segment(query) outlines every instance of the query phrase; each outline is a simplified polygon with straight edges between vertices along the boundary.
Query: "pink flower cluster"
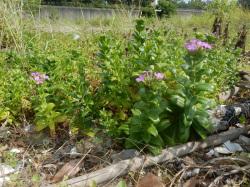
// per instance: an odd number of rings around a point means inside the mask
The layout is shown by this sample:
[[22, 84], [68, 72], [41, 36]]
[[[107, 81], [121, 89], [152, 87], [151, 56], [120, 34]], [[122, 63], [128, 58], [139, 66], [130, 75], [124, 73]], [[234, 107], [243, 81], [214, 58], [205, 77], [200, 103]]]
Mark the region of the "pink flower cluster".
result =
[[193, 53], [199, 50], [200, 49], [212, 49], [212, 45], [206, 42], [204, 42], [200, 40], [196, 39], [193, 39], [189, 41], [185, 44], [185, 48], [190, 52]]
[[42, 84], [44, 81], [49, 79], [49, 77], [45, 74], [37, 72], [32, 72], [31, 74], [32, 78], [36, 83], [37, 84]]
[[161, 80], [164, 79], [164, 74], [159, 72], [151, 73], [153, 72], [146, 71], [145, 72], [139, 75], [135, 80], [138, 82], [146, 82], [144, 81], [148, 78], [152, 78], [157, 80]]

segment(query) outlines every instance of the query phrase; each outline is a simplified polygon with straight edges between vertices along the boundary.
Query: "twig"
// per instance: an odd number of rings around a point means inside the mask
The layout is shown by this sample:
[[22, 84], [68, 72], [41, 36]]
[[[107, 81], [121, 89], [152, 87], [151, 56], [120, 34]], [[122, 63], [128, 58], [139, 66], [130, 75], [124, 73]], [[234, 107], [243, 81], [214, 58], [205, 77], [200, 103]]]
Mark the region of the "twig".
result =
[[91, 173], [87, 174], [71, 179], [64, 181], [68, 186], [88, 186], [93, 180], [96, 184], [100, 184], [121, 176], [126, 174], [131, 171], [136, 171], [144, 165], [145, 168], [154, 165], [158, 163], [162, 163], [170, 160], [174, 158], [183, 156], [198, 150], [200, 149], [204, 149], [211, 146], [216, 146], [221, 144], [229, 140], [233, 140], [237, 138], [242, 134], [246, 134], [250, 128], [242, 128], [232, 129], [222, 133], [208, 137], [207, 139], [202, 142], [191, 142], [181, 145], [176, 146], [166, 149], [164, 149], [160, 155], [154, 157], [152, 156], [144, 156], [136, 157], [132, 159], [124, 160], [117, 163]]
[[243, 158], [229, 157], [218, 157], [220, 158], [215, 158], [210, 160], [203, 165], [213, 164], [218, 161], [224, 160], [222, 161], [227, 160], [228, 160], [236, 162], [238, 162], [236, 161], [241, 162], [247, 164], [249, 163], [249, 160], [241, 159]]
[[249, 171], [248, 170], [250, 169], [250, 165], [247, 165], [243, 167], [237, 167], [237, 169], [235, 169], [229, 172], [224, 173], [223, 175], [219, 176], [216, 178], [215, 179], [208, 187], [211, 187], [218, 186], [218, 182], [222, 179], [223, 179], [223, 177], [230, 175], [239, 173], [240, 172], [244, 172], [242, 173], [246, 172], [248, 173]]
[[84, 155], [75, 166], [71, 169], [67, 175], [70, 176], [72, 172], [76, 169], [77, 165], [78, 167], [80, 163], [81, 164], [86, 157], [91, 151], [93, 149], [89, 149], [85, 155], [84, 153]]
[[174, 176], [174, 177], [171, 182], [170, 186], [168, 187], [172, 187], [175, 183], [176, 180], [179, 175], [181, 175], [182, 177], [182, 175], [186, 170], [186, 168], [185, 168], [181, 170]]

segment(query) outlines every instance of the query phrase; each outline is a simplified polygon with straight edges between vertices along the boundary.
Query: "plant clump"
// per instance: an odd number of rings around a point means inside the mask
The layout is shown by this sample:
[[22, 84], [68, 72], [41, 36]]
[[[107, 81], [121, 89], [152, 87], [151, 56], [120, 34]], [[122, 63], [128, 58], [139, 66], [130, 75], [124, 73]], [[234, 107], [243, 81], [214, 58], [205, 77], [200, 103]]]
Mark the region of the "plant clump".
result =
[[216, 104], [216, 95], [222, 90], [226, 89], [235, 83], [238, 57], [240, 52], [229, 46], [221, 46], [217, 39], [209, 35], [193, 35], [190, 40], [186, 40], [175, 31], [170, 30], [146, 28], [144, 21], [140, 19], [136, 23], [134, 33], [123, 39], [111, 33], [99, 36], [95, 41], [98, 45], [94, 47], [91, 57], [84, 54], [84, 50], [89, 50], [89, 45], [81, 43], [81, 38], [74, 40], [70, 37], [61, 38], [52, 43], [43, 43], [38, 36], [27, 41], [27, 50], [24, 54], [16, 51], [0, 53], [0, 112], [0, 120], [9, 124], [22, 122], [23, 118], [36, 126], [36, 130], [50, 129], [51, 135], [56, 136], [58, 126], [65, 126], [91, 137], [101, 134], [111, 137], [121, 144], [128, 148], [145, 148], [155, 154], [167, 145], [180, 144], [197, 137], [205, 138], [212, 128], [207, 111]]

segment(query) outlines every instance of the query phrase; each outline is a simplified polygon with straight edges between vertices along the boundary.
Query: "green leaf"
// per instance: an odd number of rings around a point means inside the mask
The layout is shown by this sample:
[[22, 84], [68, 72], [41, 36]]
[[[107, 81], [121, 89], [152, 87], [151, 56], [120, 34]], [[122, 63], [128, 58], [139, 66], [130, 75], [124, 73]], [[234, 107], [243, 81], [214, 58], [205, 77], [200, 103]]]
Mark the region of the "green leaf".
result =
[[241, 124], [245, 124], [246, 122], [246, 117], [242, 115], [241, 115], [239, 119], [239, 120]]
[[195, 85], [195, 90], [199, 91], [203, 91], [212, 92], [214, 90], [214, 86], [210, 84], [206, 83], [197, 83], [199, 84]]
[[55, 106], [55, 104], [53, 103], [47, 103], [46, 107], [46, 111], [52, 111]]
[[148, 118], [155, 124], [156, 124], [160, 122], [159, 114], [159, 110], [155, 109], [150, 109], [152, 110], [149, 110], [148, 114]]
[[141, 115], [141, 111], [138, 109], [133, 109], [131, 110], [134, 116], [140, 116]]
[[208, 131], [203, 128], [200, 124], [195, 122], [196, 123], [193, 123], [192, 127], [194, 128], [196, 133], [203, 139], [205, 139], [207, 135]]
[[150, 141], [150, 144], [153, 145], [160, 146], [158, 147], [164, 146], [164, 142], [162, 138], [160, 137], [162, 136], [155, 136], [157, 137], [152, 137]]
[[158, 132], [160, 132], [164, 130], [170, 126], [171, 124], [171, 123], [168, 119], [164, 119], [166, 120], [163, 120], [159, 123], [156, 125]]
[[91, 181], [90, 186], [91, 187], [97, 187], [97, 185], [96, 181]]
[[49, 126], [47, 122], [43, 120], [38, 120], [36, 123], [36, 130], [39, 131], [40, 131], [48, 127]]
[[92, 138], [94, 138], [96, 135], [97, 134], [93, 131], [91, 130], [87, 131], [86, 129], [86, 135]]
[[136, 30], [139, 32], [143, 31], [145, 27], [144, 22], [145, 21], [141, 19], [137, 19], [139, 20], [136, 20]]
[[61, 115], [60, 114], [60, 113], [57, 114], [60, 115], [56, 117], [55, 122], [58, 123], [62, 123], [66, 121], [67, 120], [67, 116]]
[[172, 103], [182, 108], [185, 106], [185, 99], [182, 97], [178, 95], [173, 95], [170, 99]]
[[150, 152], [154, 155], [159, 155], [161, 153], [162, 147], [154, 146], [149, 146], [148, 148]]
[[183, 123], [185, 127], [190, 127], [192, 123], [192, 119], [190, 120], [189, 116], [184, 116], [183, 119]]
[[148, 133], [144, 132], [143, 131], [141, 135], [142, 137], [142, 138], [145, 143], [149, 143], [151, 139], [151, 135]]
[[129, 125], [127, 124], [122, 124], [119, 128], [119, 130], [123, 132], [128, 135], [129, 133]]
[[153, 125], [155, 124], [149, 124], [151, 125], [147, 128], [147, 132], [154, 136], [157, 136], [158, 134], [158, 132], [155, 126]]
[[190, 134], [190, 127], [184, 127], [183, 125], [179, 124], [180, 125], [179, 130], [177, 135], [176, 133], [176, 139], [180, 140], [179, 141], [179, 143], [183, 143], [187, 141], [188, 141]]
[[4, 120], [5, 119], [9, 116], [9, 112], [7, 111], [0, 111], [0, 121]]
[[117, 187], [127, 187], [126, 182], [123, 180], [121, 180], [117, 185]]

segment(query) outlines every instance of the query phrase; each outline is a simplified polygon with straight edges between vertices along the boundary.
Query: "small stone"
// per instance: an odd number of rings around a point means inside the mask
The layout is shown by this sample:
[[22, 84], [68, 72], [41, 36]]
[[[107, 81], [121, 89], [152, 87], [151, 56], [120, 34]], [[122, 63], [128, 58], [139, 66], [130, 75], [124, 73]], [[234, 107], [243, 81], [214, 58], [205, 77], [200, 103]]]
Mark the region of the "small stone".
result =
[[224, 143], [223, 146], [214, 148], [215, 151], [222, 154], [229, 154], [237, 152], [239, 152], [243, 151], [242, 147], [237, 143], [233, 143], [230, 141], [228, 141]]
[[215, 153], [214, 149], [211, 149], [210, 151], [206, 153], [206, 156], [209, 158], [211, 158]]
[[6, 186], [6, 182], [9, 182], [10, 180], [10, 178], [6, 176], [7, 177], [0, 177], [0, 187], [2, 187]]
[[0, 164], [0, 177], [3, 177], [14, 172], [15, 172], [15, 168], [14, 170], [11, 166], [4, 164]]
[[224, 116], [225, 116], [226, 112], [226, 105], [221, 105], [217, 107], [214, 114], [216, 117], [220, 118]]
[[35, 126], [31, 124], [28, 124], [24, 126], [24, 131], [27, 133], [33, 133], [37, 130], [35, 130]]
[[18, 154], [24, 152], [20, 149], [16, 148], [13, 148], [9, 151], [12, 153]]
[[226, 147], [230, 152], [234, 153], [235, 152], [239, 152], [243, 151], [242, 147], [237, 143], [233, 143], [230, 141], [228, 141], [224, 143], [224, 147]]
[[6, 182], [10, 181], [10, 179], [8, 175], [12, 174], [16, 172], [21, 168], [19, 167], [18, 167], [15, 169], [8, 165], [1, 163], [0, 164], [0, 187], [2, 187], [6, 186]]
[[239, 123], [238, 123], [234, 125], [239, 128], [243, 128], [245, 126]]
[[83, 154], [80, 154], [82, 153], [77, 152], [77, 148], [75, 147], [73, 147], [70, 151], [69, 155], [70, 153], [70, 157], [76, 157]]
[[73, 35], [73, 40], [79, 40], [80, 39], [80, 35], [79, 35], [75, 33]]

